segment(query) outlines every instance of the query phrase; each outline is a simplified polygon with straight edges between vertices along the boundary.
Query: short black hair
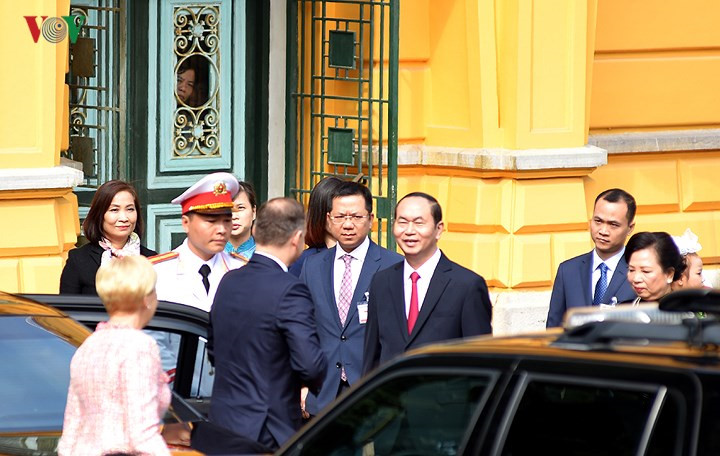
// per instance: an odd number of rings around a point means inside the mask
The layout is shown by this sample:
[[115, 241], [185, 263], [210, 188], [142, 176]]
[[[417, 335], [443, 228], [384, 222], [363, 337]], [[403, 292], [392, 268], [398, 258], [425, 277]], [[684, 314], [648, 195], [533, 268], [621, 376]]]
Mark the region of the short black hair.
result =
[[686, 268], [686, 264], [675, 243], [670, 235], [665, 232], [640, 232], [633, 235], [628, 242], [623, 256], [628, 264], [633, 253], [640, 250], [651, 248], [655, 250], [661, 266], [664, 272], [670, 271], [671, 267], [674, 271], [673, 280], [678, 280]]
[[256, 243], [261, 245], [282, 246], [298, 231], [303, 231], [305, 227], [305, 218], [303, 205], [295, 200], [288, 198], [273, 198], [262, 205], [257, 211], [254, 229], [254, 236]]
[[370, 191], [366, 186], [356, 182], [350, 181], [343, 181], [336, 189], [333, 196], [333, 200], [341, 197], [357, 195], [361, 195], [365, 201], [365, 206], [368, 213], [372, 213], [373, 206], [372, 195]]
[[442, 210], [440, 205], [436, 198], [426, 193], [422, 192], [413, 192], [406, 195], [399, 200], [395, 207], [394, 218], [397, 218], [397, 207], [404, 199], [412, 197], [418, 197], [422, 198], [426, 200], [430, 203], [431, 207], [430, 208], [432, 217], [435, 224], [436, 225], [442, 221]]
[[626, 215], [629, 224], [634, 221], [636, 210], [636, 202], [633, 196], [624, 190], [617, 188], [612, 188], [602, 192], [595, 198], [595, 206], [599, 200], [602, 199], [615, 204], [621, 200], [625, 202], [627, 206], [627, 211]]

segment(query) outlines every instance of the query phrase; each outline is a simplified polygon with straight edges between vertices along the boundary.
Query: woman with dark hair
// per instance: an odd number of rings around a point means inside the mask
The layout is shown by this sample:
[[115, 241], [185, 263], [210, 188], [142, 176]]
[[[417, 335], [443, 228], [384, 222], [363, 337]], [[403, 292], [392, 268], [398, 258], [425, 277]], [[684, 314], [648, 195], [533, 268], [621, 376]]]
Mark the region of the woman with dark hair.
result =
[[97, 295], [95, 284], [95, 276], [100, 265], [108, 263], [113, 257], [140, 255], [148, 257], [157, 254], [140, 244], [140, 234], [143, 229], [140, 204], [136, 191], [129, 183], [119, 180], [111, 180], [99, 187], [94, 196], [87, 216], [82, 225], [84, 234], [89, 243], [79, 248], [70, 251], [60, 279], [60, 294], [82, 294]]
[[624, 255], [628, 265], [628, 271], [627, 275], [628, 281], [638, 296], [632, 303], [636, 304], [644, 301], [656, 301], [672, 291], [671, 284], [682, 276], [686, 266], [684, 260], [672, 238], [667, 232], [639, 232], [632, 236], [628, 242]]
[[256, 215], [257, 204], [256, 201], [256, 195], [252, 184], [243, 181], [239, 181], [239, 190], [233, 199], [232, 218], [232, 228], [230, 236], [225, 248], [225, 252], [238, 254], [249, 261], [255, 250], [255, 241], [252, 235], [252, 229]]
[[185, 105], [191, 107], [199, 107], [206, 103], [208, 98], [206, 81], [208, 69], [208, 62], [204, 57], [198, 56], [193, 56], [183, 60], [177, 71], [176, 88], [176, 95], [180, 105]]
[[305, 242], [308, 247], [294, 263], [289, 267], [289, 272], [299, 277], [304, 263], [308, 257], [318, 253], [334, 246], [336, 241], [329, 232], [327, 228], [327, 214], [332, 210], [332, 201], [336, 190], [343, 182], [343, 180], [334, 176], [330, 176], [323, 179], [316, 184], [310, 194], [306, 216], [306, 227]]

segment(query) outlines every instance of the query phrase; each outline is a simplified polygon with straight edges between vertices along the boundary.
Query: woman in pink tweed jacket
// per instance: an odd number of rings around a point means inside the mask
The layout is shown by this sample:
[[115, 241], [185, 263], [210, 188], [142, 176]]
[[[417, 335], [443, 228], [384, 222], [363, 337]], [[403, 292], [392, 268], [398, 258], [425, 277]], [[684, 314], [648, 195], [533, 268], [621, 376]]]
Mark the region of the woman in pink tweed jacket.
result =
[[99, 268], [96, 278], [97, 291], [110, 316], [109, 321], [100, 323], [95, 331], [78, 349], [71, 362], [71, 378], [64, 420], [64, 427], [58, 450], [60, 456], [71, 455], [98, 455], [119, 451], [153, 455], [170, 455], [161, 433], [161, 421], [170, 403], [170, 393], [166, 375], [162, 369], [157, 344], [154, 339], [140, 330], [150, 321], [157, 307], [157, 297], [155, 292], [156, 274], [150, 262], [143, 256], [120, 257]]

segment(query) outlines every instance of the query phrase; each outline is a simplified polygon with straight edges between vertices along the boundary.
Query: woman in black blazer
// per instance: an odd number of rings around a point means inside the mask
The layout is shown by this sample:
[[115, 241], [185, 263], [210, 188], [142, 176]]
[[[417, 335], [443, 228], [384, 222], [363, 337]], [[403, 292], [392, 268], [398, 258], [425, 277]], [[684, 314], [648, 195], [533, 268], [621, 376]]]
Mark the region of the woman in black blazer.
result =
[[115, 257], [133, 255], [154, 256], [155, 252], [141, 245], [139, 236], [143, 228], [140, 203], [135, 190], [130, 184], [119, 180], [105, 182], [95, 193], [87, 216], [83, 223], [83, 231], [89, 243], [81, 247], [70, 251], [60, 279], [60, 294], [79, 294], [96, 295], [95, 278], [99, 266]]

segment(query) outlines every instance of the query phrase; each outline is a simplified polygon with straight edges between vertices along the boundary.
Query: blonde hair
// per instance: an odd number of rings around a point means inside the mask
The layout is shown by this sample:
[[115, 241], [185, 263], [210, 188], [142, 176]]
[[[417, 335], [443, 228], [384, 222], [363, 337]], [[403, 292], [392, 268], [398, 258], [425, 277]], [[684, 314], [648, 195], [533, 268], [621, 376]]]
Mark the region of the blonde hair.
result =
[[96, 277], [96, 287], [98, 294], [109, 314], [116, 311], [129, 312], [136, 312], [143, 304], [143, 299], [153, 291], [156, 285], [157, 275], [150, 261], [145, 257], [137, 255], [114, 258], [109, 262], [99, 268]]

